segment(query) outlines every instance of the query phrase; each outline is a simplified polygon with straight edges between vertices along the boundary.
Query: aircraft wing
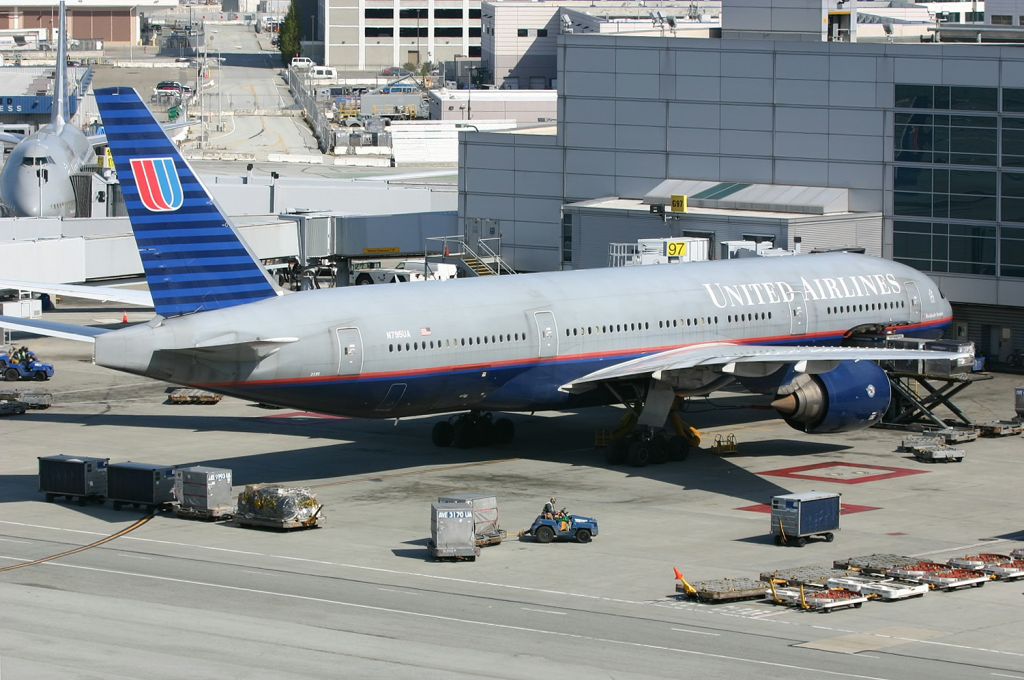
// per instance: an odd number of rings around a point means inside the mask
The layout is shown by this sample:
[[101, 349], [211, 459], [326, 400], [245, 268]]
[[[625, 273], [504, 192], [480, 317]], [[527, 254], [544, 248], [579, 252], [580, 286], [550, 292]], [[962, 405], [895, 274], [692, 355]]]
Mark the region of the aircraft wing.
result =
[[114, 287], [89, 286], [72, 284], [45, 283], [0, 279], [0, 289], [6, 289], [19, 290], [107, 302], [116, 302], [152, 308], [154, 304], [149, 291]]
[[0, 132], [0, 143], [4, 144], [8, 144], [15, 145], [19, 143], [24, 139], [23, 135], [15, 133], [4, 132]]
[[105, 329], [39, 320], [24, 319], [16, 317], [0, 316], [0, 327], [22, 332], [83, 342], [95, 342], [95, 337], [110, 331]]
[[560, 387], [560, 391], [571, 393], [582, 393], [608, 381], [642, 378], [661, 380], [669, 378], [669, 374], [703, 370], [726, 375], [751, 376], [767, 375], [787, 364], [792, 364], [797, 372], [814, 374], [827, 372], [843, 361], [884, 360], [957, 359], [967, 355], [927, 350], [913, 350], [889, 348], [751, 345], [726, 343], [710, 343], [668, 350], [627, 361], [590, 373]]
[[[186, 128], [196, 124], [196, 120], [185, 120], [172, 123], [164, 123], [161, 126], [165, 132], [170, 132]], [[86, 136], [89, 142], [93, 147], [107, 144], [107, 135], [104, 133]]]

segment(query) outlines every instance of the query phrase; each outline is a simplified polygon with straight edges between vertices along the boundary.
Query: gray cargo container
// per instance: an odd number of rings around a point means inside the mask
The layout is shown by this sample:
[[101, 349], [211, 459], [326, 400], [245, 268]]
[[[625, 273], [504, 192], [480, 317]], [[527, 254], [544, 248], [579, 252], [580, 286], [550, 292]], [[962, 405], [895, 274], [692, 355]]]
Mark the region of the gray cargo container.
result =
[[234, 514], [235, 505], [232, 490], [232, 471], [228, 469], [199, 466], [191, 466], [174, 469], [174, 497], [178, 505], [177, 512], [182, 516], [212, 519], [226, 518]]
[[840, 493], [806, 492], [774, 496], [771, 502], [771, 532], [774, 536], [777, 545], [790, 544], [805, 546], [807, 537], [815, 535], [823, 536], [826, 541], [831, 542], [834, 537], [833, 532], [839, 529], [840, 503]]
[[174, 467], [143, 463], [126, 462], [108, 465], [108, 497], [113, 503], [114, 509], [119, 509], [123, 504], [142, 505], [147, 506], [151, 509], [173, 502], [174, 478]]
[[472, 504], [465, 502], [439, 502], [431, 505], [431, 538], [429, 546], [432, 555], [436, 558], [464, 558], [473, 561], [479, 554], [480, 550], [476, 543]]
[[438, 503], [469, 503], [473, 510], [474, 529], [477, 544], [482, 546], [500, 543], [504, 536], [499, 525], [499, 516], [497, 498], [491, 494], [479, 494], [467, 493], [442, 496], [438, 498]]
[[70, 500], [76, 497], [81, 504], [91, 499], [102, 501], [107, 494], [108, 479], [107, 474], [109, 458], [65, 455], [39, 457], [39, 490], [45, 493], [47, 501], [52, 501], [59, 496], [65, 496]]

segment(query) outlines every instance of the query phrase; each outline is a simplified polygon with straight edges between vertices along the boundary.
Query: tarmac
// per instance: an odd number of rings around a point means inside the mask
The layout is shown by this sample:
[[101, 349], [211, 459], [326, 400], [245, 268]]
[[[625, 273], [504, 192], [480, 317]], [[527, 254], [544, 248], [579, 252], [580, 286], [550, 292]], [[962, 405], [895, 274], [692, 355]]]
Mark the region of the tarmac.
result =
[[[1024, 547], [1024, 521], [1019, 500], [1024, 461], [1022, 436], [968, 442], [963, 464], [926, 464], [895, 451], [902, 433], [880, 429], [819, 437], [793, 431], [750, 395], [723, 392], [691, 403], [687, 418], [704, 432], [705, 445], [685, 461], [639, 468], [608, 466], [593, 445], [595, 431], [615, 424], [622, 412], [614, 408], [513, 415], [518, 434], [511, 445], [477, 449], [437, 449], [430, 444], [430, 428], [441, 416], [394, 421], [366, 421], [263, 408], [231, 398], [212, 406], [170, 405], [165, 383], [95, 367], [88, 344], [15, 337], [57, 367], [51, 382], [0, 386], [53, 391], [54, 407], [0, 420], [0, 676], [5, 680], [60, 678], [275, 678], [283, 676], [366, 678], [872, 678], [881, 679], [1024, 678], [1024, 582], [1010, 582], [894, 603], [873, 602], [826, 616], [756, 601], [708, 606], [676, 598], [672, 568], [679, 567], [689, 580], [750, 577], [776, 569], [820, 565], [859, 554], [892, 553], [937, 559]], [[321, 529], [282, 533], [183, 520], [164, 513], [122, 537], [66, 557], [5, 572], [1, 570], [86, 545], [128, 528], [143, 512], [45, 501], [36, 484], [37, 456], [67, 453], [173, 465], [200, 463], [233, 469], [234, 485], [269, 482], [311, 487], [327, 509]], [[440, 494], [494, 492], [509, 540], [484, 550], [475, 562], [437, 562], [429, 558], [430, 505]], [[763, 506], [775, 494], [813, 490], [841, 492], [845, 510], [835, 542], [813, 541], [803, 548], [774, 546]], [[552, 494], [572, 512], [598, 517], [601, 531], [591, 544], [540, 544], [515, 538]], [[978, 421], [1013, 416], [1013, 388], [1024, 384], [1022, 376], [994, 374], [962, 394], [957, 403]], [[119, 326], [124, 309], [66, 304], [47, 317], [57, 321]], [[722, 457], [706, 450], [716, 435], [735, 434], [738, 452]], [[152, 312], [127, 310], [130, 322], [144, 321]]]

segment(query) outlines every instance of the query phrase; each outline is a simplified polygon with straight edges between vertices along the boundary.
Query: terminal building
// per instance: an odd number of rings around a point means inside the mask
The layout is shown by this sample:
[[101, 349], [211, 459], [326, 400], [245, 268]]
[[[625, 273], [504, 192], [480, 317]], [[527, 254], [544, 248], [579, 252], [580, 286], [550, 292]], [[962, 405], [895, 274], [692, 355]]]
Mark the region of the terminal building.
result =
[[[77, 0], [67, 6], [70, 39], [80, 41], [98, 41], [105, 44], [122, 44], [137, 43], [140, 35], [139, 2], [135, 0]], [[55, 44], [55, 33], [57, 29], [57, 3], [52, 0], [0, 0], [0, 38], [9, 38], [12, 47], [24, 44], [26, 37], [44, 44]], [[146, 0], [144, 11], [151, 11], [158, 8], [172, 8], [178, 5], [177, 0]]]
[[[878, 214], [880, 229], [842, 232], [847, 244], [874, 238], [872, 250], [930, 273], [954, 305], [957, 336], [975, 341], [980, 354], [1003, 358], [1024, 342], [1024, 61], [1018, 47], [992, 45], [868, 43], [856, 39], [856, 9], [834, 0], [774, 3], [769, 0], [747, 0], [723, 7], [722, 39], [564, 33], [558, 40], [558, 123], [544, 131], [461, 134], [459, 218], [465, 234], [501, 235], [505, 257], [520, 272], [604, 265], [577, 248], [577, 220], [595, 218], [585, 202], [625, 200], [636, 204], [614, 242], [655, 236], [708, 235], [719, 240], [708, 216], [699, 211], [669, 216], [643, 212], [643, 207], [663, 207], [668, 196], [655, 190], [667, 181], [714, 183], [706, 197], [717, 201], [748, 186], [845, 189], [845, 217], [866, 225]], [[774, 232], [776, 246], [793, 249], [795, 232], [781, 219]], [[835, 246], [835, 227], [822, 227], [821, 247]], [[785, 190], [770, 190], [776, 209], [784, 205]], [[816, 240], [813, 229], [801, 231], [804, 248]], [[786, 27], [778, 34], [766, 34], [765, 27]], [[737, 216], [752, 206], [731, 205]]]

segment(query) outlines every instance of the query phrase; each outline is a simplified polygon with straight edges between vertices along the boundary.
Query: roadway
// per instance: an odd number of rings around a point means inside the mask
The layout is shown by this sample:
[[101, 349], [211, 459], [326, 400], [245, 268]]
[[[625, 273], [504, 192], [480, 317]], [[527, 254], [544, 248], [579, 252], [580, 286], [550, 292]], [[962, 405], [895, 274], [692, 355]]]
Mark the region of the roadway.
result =
[[[960, 465], [926, 465], [892, 452], [900, 434], [878, 429], [839, 437], [802, 436], [733, 394], [694, 404], [690, 417], [709, 437], [732, 432], [740, 439], [739, 453], [725, 458], [700, 451], [685, 462], [642, 468], [608, 467], [589, 445], [594, 430], [616, 420], [617, 409], [517, 417], [517, 442], [490, 450], [437, 450], [428, 443], [433, 418], [381, 422], [313, 417], [288, 411], [267, 411], [229, 398], [214, 406], [167, 406], [164, 383], [109, 372], [90, 364], [88, 347], [47, 339], [29, 345], [57, 365], [54, 408], [0, 421], [0, 570], [91, 543], [133, 524], [140, 513], [43, 501], [35, 484], [36, 456], [64, 452], [174, 465], [201, 462], [233, 469], [236, 486], [262, 481], [311, 486], [328, 508], [323, 529], [282, 534], [159, 516], [128, 535], [61, 559], [0, 573], [0, 678], [24, 678], [339, 677], [378, 678], [488, 677], [499, 678], [873, 678], [907, 680], [1024, 678], [1024, 583], [1007, 583], [823, 615], [752, 602], [708, 606], [675, 599], [671, 568], [680, 566], [691, 580], [741, 576], [879, 551], [939, 558], [1024, 547], [1018, 508], [1021, 437], [967, 443], [968, 460]], [[524, 528], [551, 493], [571, 510], [598, 516], [602, 531], [593, 543], [540, 545], [513, 539], [486, 549], [475, 563], [436, 563], [426, 556], [430, 502], [442, 493], [496, 491], [504, 529]], [[846, 515], [835, 542], [781, 549], [770, 542], [767, 515], [743, 509], [782, 491], [841, 490], [845, 503], [864, 510]], [[979, 418], [1008, 417], [1018, 376], [999, 376], [966, 392], [959, 404]], [[53, 321], [117, 323], [121, 309], [64, 305]], [[818, 479], [775, 476], [780, 468], [821, 464]], [[867, 482], [863, 477], [889, 468], [906, 473]], [[133, 323], [149, 315], [132, 311]]]

